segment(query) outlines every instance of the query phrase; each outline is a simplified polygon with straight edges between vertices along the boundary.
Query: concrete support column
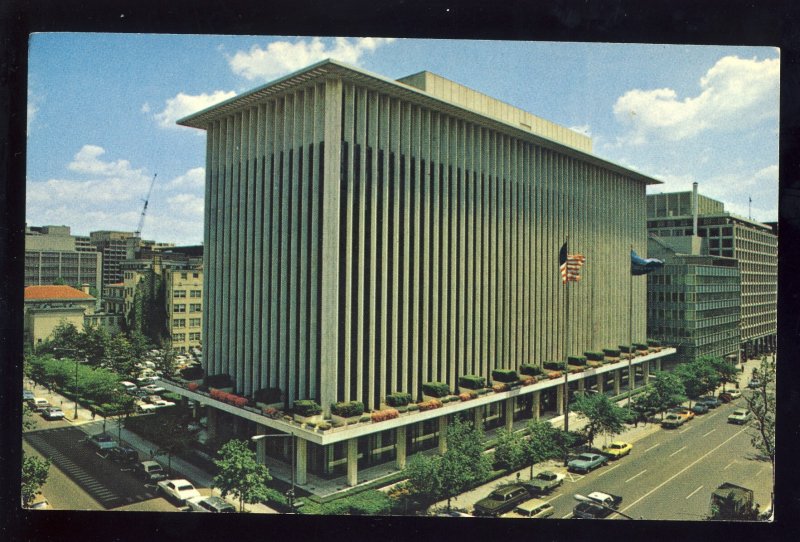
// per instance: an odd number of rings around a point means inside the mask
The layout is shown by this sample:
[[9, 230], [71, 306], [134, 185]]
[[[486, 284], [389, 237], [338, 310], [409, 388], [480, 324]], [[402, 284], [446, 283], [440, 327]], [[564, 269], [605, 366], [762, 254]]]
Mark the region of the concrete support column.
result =
[[396, 429], [396, 442], [395, 446], [396, 454], [396, 467], [400, 470], [404, 469], [406, 465], [407, 449], [406, 450], [407, 436], [407, 426], [401, 426]]
[[211, 407], [207, 407], [207, 425], [206, 429], [208, 440], [212, 441], [216, 439], [217, 433], [218, 413], [217, 409]]
[[475, 428], [482, 428], [483, 426], [484, 406], [479, 406], [473, 409], [473, 422]]
[[585, 390], [585, 378], [581, 378], [581, 379], [577, 381], [577, 388], [579, 392], [584, 392]]
[[636, 388], [635, 382], [636, 376], [636, 370], [635, 366], [631, 365], [629, 369], [629, 381], [628, 385], [629, 391], [631, 391]]
[[614, 394], [615, 396], [620, 394], [621, 380], [621, 369], [618, 369], [614, 371]]
[[[295, 475], [296, 484], [301, 485], [305, 485], [307, 482], [307, 441], [303, 439], [295, 437], [296, 450], [295, 465], [296, 470]], [[348, 451], [348, 479], [349, 477], [349, 449]]]
[[357, 481], [358, 467], [357, 462], [358, 440], [356, 437], [347, 441], [347, 483], [350, 487], [357, 485]]
[[662, 369], [662, 360], [661, 358], [657, 358], [655, 361], [656, 365], [655, 366], [656, 371], [661, 371]]
[[604, 393], [604, 384], [606, 375], [604, 372], [603, 374], [599, 374], [596, 376], [596, 380], [598, 393]]
[[438, 449], [440, 454], [444, 454], [447, 449], [447, 440], [446, 436], [447, 422], [447, 416], [445, 415], [438, 418], [439, 426], [439, 438]]
[[650, 361], [648, 361], [643, 364], [643, 385], [647, 385], [649, 381], [650, 363]]
[[532, 418], [534, 421], [538, 421], [540, 416], [541, 395], [541, 391], [536, 391], [532, 393]]
[[515, 403], [515, 399], [512, 397], [510, 397], [505, 400], [505, 428], [510, 431], [513, 427], [513, 419]]
[[564, 395], [565, 389], [563, 384], [556, 386], [557, 393], [556, 404], [557, 402], [557, 407], [556, 411], [557, 415], [564, 415]]
[[[256, 458], [259, 463], [264, 464], [266, 460], [266, 439], [261, 439], [256, 442]], [[266, 428], [261, 425], [256, 425], [256, 435], [262, 435], [266, 434]]]

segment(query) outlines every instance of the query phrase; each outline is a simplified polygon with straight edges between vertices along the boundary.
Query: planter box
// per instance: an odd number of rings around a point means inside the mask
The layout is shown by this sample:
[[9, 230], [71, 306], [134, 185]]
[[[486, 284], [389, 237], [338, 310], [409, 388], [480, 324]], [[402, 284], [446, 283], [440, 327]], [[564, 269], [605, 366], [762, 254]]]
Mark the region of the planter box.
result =
[[602, 361], [598, 361], [590, 360], [591, 361], [587, 361], [587, 365], [592, 368], [602, 367], [603, 363]]
[[309, 423], [314, 424], [320, 422], [324, 420], [323, 416], [320, 412], [320, 414], [316, 414], [311, 416], [302, 416], [298, 414], [293, 414], [293, 418], [295, 422], [302, 423]]
[[233, 393], [234, 388], [231, 386], [229, 387], [219, 388], [214, 388], [217, 389], [220, 391], [229, 393]]
[[[432, 396], [425, 394], [423, 394], [423, 402], [431, 401], [432, 400], [436, 400], [441, 402], [443, 398], [441, 397]], [[397, 408], [395, 407], [387, 407], [390, 408]]]
[[196, 384], [199, 386], [197, 387], [202, 386], [203, 382], [203, 381], [202, 377], [201, 379], [193, 380], [188, 380], [180, 379], [177, 383], [182, 383], [187, 389], [189, 384]]
[[604, 359], [604, 363], [607, 364], [611, 364], [616, 363], [620, 361], [620, 358], [618, 357], [607, 357]]
[[344, 417], [333, 414], [331, 414], [331, 419], [333, 423], [347, 425], [351, 424], [358, 423], [362, 415], [360, 415], [349, 417]]
[[572, 374], [584, 371], [586, 367], [582, 366], [568, 365], [568, 372]]
[[259, 408], [264, 409], [272, 408], [278, 410], [282, 410], [284, 405], [283, 402], [269, 403], [270, 404], [259, 402], [254, 403], [259, 407]]
[[559, 371], [552, 371], [548, 373], [547, 374], [548, 379], [555, 379], [560, 377], [563, 376], [561, 372]]

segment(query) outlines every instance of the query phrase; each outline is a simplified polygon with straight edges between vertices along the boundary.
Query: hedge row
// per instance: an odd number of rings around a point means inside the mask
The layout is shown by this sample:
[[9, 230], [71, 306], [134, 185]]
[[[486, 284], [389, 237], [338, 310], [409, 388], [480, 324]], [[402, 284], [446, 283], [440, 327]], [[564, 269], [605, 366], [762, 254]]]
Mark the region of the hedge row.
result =
[[569, 365], [578, 366], [585, 366], [587, 360], [586, 356], [568, 356], [568, 363]]
[[298, 400], [293, 403], [292, 411], [297, 414], [301, 416], [312, 416], [318, 414], [322, 412], [321, 406], [313, 400]]
[[536, 376], [542, 373], [542, 370], [540, 366], [531, 364], [522, 364], [520, 367], [520, 373], [524, 375]]
[[515, 370], [505, 369], [493, 369], [492, 372], [492, 378], [497, 381], [507, 383], [516, 382], [519, 378], [517, 373]]
[[444, 383], [438, 382], [428, 382], [422, 385], [423, 394], [439, 398], [446, 396], [450, 394], [450, 389], [448, 385]]
[[486, 380], [484, 377], [475, 375], [465, 375], [458, 378], [459, 387], [475, 390], [481, 389], [486, 386]]
[[603, 361], [605, 356], [603, 352], [588, 351], [583, 353], [586, 356], [587, 360], [596, 361]]
[[603, 349], [604, 355], [608, 357], [612, 357], [612, 358], [621, 356], [620, 355], [620, 349]]
[[350, 401], [346, 402], [338, 402], [331, 405], [331, 413], [346, 418], [358, 416], [364, 413], [364, 403], [357, 401]]
[[558, 361], [548, 361], [543, 363], [543, 367], [548, 370], [555, 371], [562, 371], [566, 369], [565, 363]]
[[396, 392], [386, 396], [386, 403], [388, 406], [395, 407], [407, 406], [411, 402], [412, 398], [411, 394], [403, 392]]
[[279, 403], [282, 399], [282, 392], [280, 388], [271, 387], [273, 388], [263, 388], [256, 391], [253, 395], [255, 401], [268, 404]]

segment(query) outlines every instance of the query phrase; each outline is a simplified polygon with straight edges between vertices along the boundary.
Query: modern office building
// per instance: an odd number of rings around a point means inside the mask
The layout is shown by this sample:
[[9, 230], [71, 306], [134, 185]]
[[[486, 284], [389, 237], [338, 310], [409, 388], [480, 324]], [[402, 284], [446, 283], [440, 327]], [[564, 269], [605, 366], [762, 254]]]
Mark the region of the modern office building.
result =
[[[751, 357], [765, 351], [774, 351], [777, 344], [777, 257], [778, 244], [777, 235], [771, 226], [724, 211], [724, 203], [700, 195], [695, 191], [655, 194], [647, 196], [647, 226], [649, 232], [662, 238], [691, 236], [696, 226], [697, 235], [707, 240], [709, 255], [735, 258], [739, 264], [741, 287], [741, 313], [740, 336], [742, 356]], [[697, 202], [696, 219], [694, 211], [693, 201]]]
[[[279, 388], [283, 410], [301, 398], [318, 401], [327, 417], [332, 403], [357, 400], [373, 411], [384, 409], [387, 395], [404, 391], [421, 401], [424, 383], [441, 382], [458, 392], [460, 376], [479, 375], [491, 381], [493, 369], [514, 369], [629, 343], [629, 290], [629, 250], [646, 251], [645, 187], [658, 181], [592, 155], [590, 139], [428, 72], [395, 81], [332, 61], [324, 61], [178, 121], [207, 131], [204, 279], [203, 363], [208, 375], [230, 375], [235, 393], [249, 397], [259, 390]], [[356, 484], [358, 468], [392, 459], [404, 466], [407, 453], [447, 443], [440, 436], [449, 416], [460, 413], [488, 426], [539, 416], [540, 408], [563, 403], [564, 385], [562, 378], [382, 421], [323, 432], [233, 406], [165, 379], [164, 386], [208, 407], [209, 432], [273, 432], [297, 435], [297, 477], [303, 484], [307, 470], [323, 475], [347, 474], [348, 484]], [[617, 392], [625, 361], [570, 375], [570, 387], [604, 386], [610, 374]], [[569, 251], [586, 255], [581, 281], [563, 286], [559, 276], [559, 249], [569, 235]], [[646, 342], [646, 281], [636, 280], [633, 287], [633, 342]], [[669, 349], [635, 358], [646, 379], [649, 365], [675, 352]], [[259, 440], [259, 454], [286, 456], [279, 440]], [[570, 316], [565, 320], [565, 292], [569, 292]]]
[[707, 240], [701, 237], [684, 235], [677, 237], [665, 237], [651, 236], [648, 242], [648, 256], [658, 258], [665, 262], [664, 266], [648, 275], [648, 336], [676, 347], [677, 355], [671, 361], [677, 362], [692, 361], [701, 356], [707, 355], [737, 361], [740, 344], [740, 275], [737, 259], [708, 255]]
[[90, 232], [90, 242], [102, 256], [102, 286], [119, 283], [123, 278], [119, 263], [127, 259], [128, 244], [127, 240], [135, 236], [135, 232], [103, 231]]
[[88, 250], [78, 241], [78, 237], [71, 235], [69, 226], [32, 226], [25, 229], [25, 285], [51, 285], [62, 282], [69, 285], [78, 286], [85, 283], [96, 289], [100, 293], [99, 287], [102, 275], [102, 256], [94, 248]]

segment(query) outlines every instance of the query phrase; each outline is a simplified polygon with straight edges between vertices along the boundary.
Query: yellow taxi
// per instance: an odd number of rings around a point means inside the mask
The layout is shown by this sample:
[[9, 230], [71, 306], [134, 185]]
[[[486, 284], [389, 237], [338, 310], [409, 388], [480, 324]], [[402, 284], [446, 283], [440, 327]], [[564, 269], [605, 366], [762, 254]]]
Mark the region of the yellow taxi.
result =
[[631, 453], [632, 447], [633, 446], [629, 443], [621, 441], [613, 441], [607, 446], [603, 446], [603, 453], [608, 456], [612, 459], [617, 459], [625, 456]]

